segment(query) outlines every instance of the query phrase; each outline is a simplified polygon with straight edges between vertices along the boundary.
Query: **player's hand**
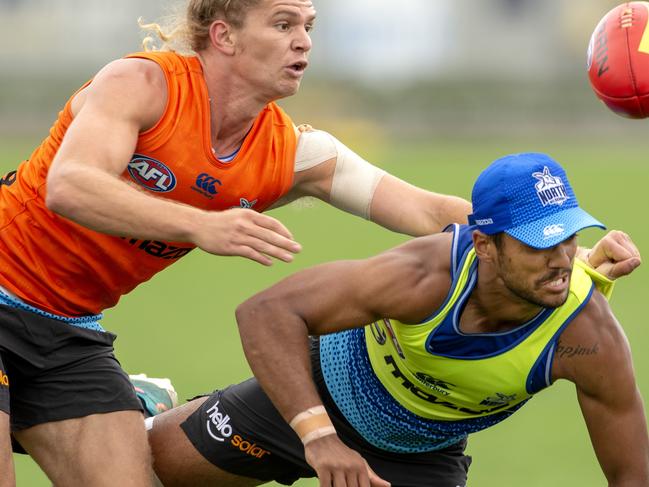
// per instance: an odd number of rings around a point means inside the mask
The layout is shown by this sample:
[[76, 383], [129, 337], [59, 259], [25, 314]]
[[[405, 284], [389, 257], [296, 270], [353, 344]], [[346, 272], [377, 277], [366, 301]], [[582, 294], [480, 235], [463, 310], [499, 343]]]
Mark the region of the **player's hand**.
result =
[[313, 127], [311, 125], [307, 124], [301, 124], [297, 126], [298, 131], [301, 133], [314, 131]]
[[274, 218], [261, 214], [249, 209], [236, 208], [218, 212], [206, 212], [201, 220], [200, 225], [192, 240], [198, 247], [209, 253], [226, 256], [241, 256], [268, 266], [273, 264], [273, 258], [287, 262], [291, 262], [294, 254], [301, 251], [301, 245], [294, 240], [292, 235], [284, 225]]
[[627, 275], [634, 271], [641, 263], [641, 259], [639, 251], [628, 235], [621, 231], [613, 230], [599, 240], [591, 250], [583, 249], [583, 260], [600, 273], [611, 279], [616, 279]]
[[390, 483], [380, 478], [374, 473], [360, 454], [344, 445], [337, 435], [333, 434], [309, 442], [305, 447], [305, 455], [307, 463], [314, 469], [319, 480], [320, 487], [390, 487]]

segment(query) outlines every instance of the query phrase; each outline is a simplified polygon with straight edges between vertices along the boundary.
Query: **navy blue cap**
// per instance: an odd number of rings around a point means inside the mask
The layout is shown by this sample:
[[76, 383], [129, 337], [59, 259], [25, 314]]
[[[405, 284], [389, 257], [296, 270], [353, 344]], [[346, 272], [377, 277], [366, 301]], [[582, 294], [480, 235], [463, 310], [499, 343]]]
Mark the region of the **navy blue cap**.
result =
[[469, 223], [488, 235], [504, 232], [532, 248], [543, 249], [554, 246], [569, 238], [582, 229], [595, 226], [605, 228], [603, 224], [580, 208], [563, 168], [549, 156], [539, 153], [522, 153], [509, 155], [496, 160], [481, 173], [473, 187], [472, 196], [473, 214], [469, 216]]

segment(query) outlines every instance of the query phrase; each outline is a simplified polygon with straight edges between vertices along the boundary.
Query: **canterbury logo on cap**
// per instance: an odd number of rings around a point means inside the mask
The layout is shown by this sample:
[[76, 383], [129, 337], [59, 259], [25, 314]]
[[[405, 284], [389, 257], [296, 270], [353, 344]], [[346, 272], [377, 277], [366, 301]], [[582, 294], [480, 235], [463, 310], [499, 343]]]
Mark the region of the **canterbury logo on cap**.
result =
[[565, 225], [563, 224], [554, 224], [546, 226], [543, 230], [543, 234], [545, 238], [550, 238], [559, 235], [563, 234], [565, 231]]

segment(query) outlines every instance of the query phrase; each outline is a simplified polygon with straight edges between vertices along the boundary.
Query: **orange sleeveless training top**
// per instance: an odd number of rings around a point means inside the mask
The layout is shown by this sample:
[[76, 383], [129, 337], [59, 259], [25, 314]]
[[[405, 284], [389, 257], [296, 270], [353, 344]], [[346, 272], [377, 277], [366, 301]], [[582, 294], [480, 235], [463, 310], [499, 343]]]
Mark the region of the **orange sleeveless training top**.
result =
[[[66, 316], [78, 316], [95, 314], [115, 305], [121, 296], [188, 253], [193, 248], [192, 244], [144, 240], [101, 234], [78, 225], [49, 211], [45, 205], [47, 171], [72, 119], [70, 98], [46, 139], [17, 170], [16, 174], [4, 179], [0, 187], [0, 285], [30, 304], [46, 311]], [[243, 206], [262, 212], [287, 192], [292, 186], [297, 139], [291, 119], [274, 103], [267, 105], [258, 116], [233, 162], [220, 163], [211, 151], [209, 99], [199, 59], [170, 52], [156, 53], [138, 53], [128, 56], [148, 59], [157, 63], [165, 73], [168, 90], [168, 102], [163, 116], [153, 128], [140, 134], [135, 152], [122, 177], [139, 185], [153, 196], [157, 195], [207, 210], [220, 210]]]

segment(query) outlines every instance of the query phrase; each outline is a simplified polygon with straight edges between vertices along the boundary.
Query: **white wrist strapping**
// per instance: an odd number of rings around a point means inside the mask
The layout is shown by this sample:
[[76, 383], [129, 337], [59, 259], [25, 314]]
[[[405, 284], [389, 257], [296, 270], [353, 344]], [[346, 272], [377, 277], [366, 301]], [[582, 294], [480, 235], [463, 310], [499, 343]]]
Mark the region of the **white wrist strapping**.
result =
[[324, 407], [325, 406], [315, 406], [304, 411], [296, 415], [289, 423], [298, 435], [305, 446], [312, 441], [336, 433], [336, 431]]
[[344, 145], [329, 133], [318, 130], [302, 132], [299, 137], [296, 154], [295, 171], [300, 172], [314, 167], [331, 159], [336, 158], [330, 196], [331, 204], [347, 212], [369, 219], [372, 199], [377, 186], [380, 180], [386, 173], [363, 159]]
[[312, 431], [301, 438], [303, 445], [305, 446], [312, 441], [336, 433], [334, 426], [329, 426], [327, 427], [322, 427]]
[[298, 414], [290, 421], [289, 426], [295, 430], [297, 424], [303, 421], [319, 415], [326, 415], [326, 409], [322, 406], [314, 406]]

